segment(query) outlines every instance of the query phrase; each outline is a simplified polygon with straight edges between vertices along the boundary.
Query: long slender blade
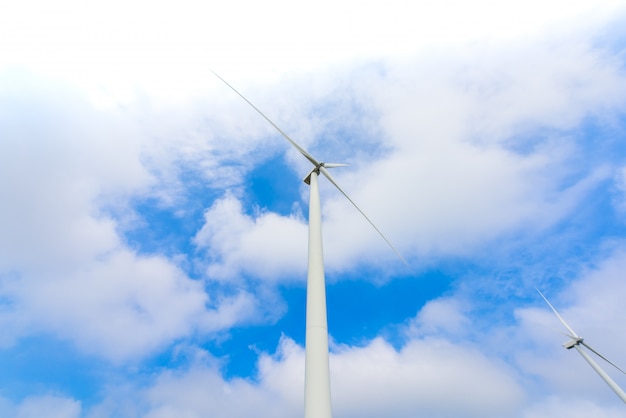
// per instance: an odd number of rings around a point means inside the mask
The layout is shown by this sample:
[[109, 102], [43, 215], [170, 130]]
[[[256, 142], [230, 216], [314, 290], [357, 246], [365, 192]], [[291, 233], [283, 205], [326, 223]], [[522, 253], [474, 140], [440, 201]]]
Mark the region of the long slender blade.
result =
[[367, 216], [358, 206], [348, 195], [337, 183], [325, 168], [324, 166], [320, 166], [319, 169], [322, 174], [343, 194], [370, 224], [378, 233], [385, 241], [398, 256], [402, 261], [405, 265], [409, 265], [399, 252], [385, 236]]
[[340, 163], [328, 163], [326, 162], [323, 164], [325, 168], [329, 168], [344, 167], [348, 166], [348, 164]]
[[549, 306], [561, 322], [567, 329], [571, 334], [571, 336], [575, 337], [577, 339], [581, 338], [575, 333], [575, 332], [565, 321], [558, 312], [548, 300], [542, 293], [539, 289], [535, 288]]
[[586, 343], [583, 341], [581, 341], [581, 344], [605, 361], [624, 374], [626, 374], [623, 370], [609, 360]]
[[241, 93], [236, 89], [229, 83], [214, 71], [212, 69], [211, 72], [232, 90], [244, 100], [269, 123], [286, 139], [308, 160], [315, 166], [319, 166], [319, 162], [293, 140], [268, 117]]

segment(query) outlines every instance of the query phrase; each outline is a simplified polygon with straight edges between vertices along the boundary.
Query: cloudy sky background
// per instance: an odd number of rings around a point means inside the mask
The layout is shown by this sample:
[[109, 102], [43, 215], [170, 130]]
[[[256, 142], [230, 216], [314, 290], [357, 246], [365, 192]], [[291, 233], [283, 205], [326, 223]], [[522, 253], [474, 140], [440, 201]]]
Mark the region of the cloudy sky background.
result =
[[[563, 349], [562, 327], [534, 289], [540, 287], [579, 335], [617, 364], [625, 368], [626, 264], [626, 8], [620, 1], [432, 2], [318, 2], [314, 5], [274, 0], [262, 4], [241, 0], [217, 4], [190, 2], [6, 2], [0, 6], [0, 410], [8, 417], [100, 418], [107, 417], [293, 417], [303, 414], [304, 320], [308, 188], [301, 180], [311, 167], [265, 121], [210, 72], [217, 70], [317, 159], [351, 164], [332, 172], [339, 183], [392, 241], [409, 263], [406, 267], [346, 200], [325, 181], [321, 181], [327, 280], [334, 416], [347, 418], [623, 416], [625, 407], [577, 353]], [[606, 369], [625, 388], [625, 375]]]

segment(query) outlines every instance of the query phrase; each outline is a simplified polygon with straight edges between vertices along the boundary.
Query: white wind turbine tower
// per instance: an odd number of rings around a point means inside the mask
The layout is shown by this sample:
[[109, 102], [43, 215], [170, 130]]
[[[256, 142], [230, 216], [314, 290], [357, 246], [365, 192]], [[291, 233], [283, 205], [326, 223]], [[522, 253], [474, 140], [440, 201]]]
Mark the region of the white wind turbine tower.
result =
[[305, 352], [305, 383], [304, 418], [332, 418], [330, 384], [328, 336], [326, 299], [322, 241], [321, 216], [321, 209], [318, 184], [318, 177], [321, 172], [353, 205], [387, 243], [406, 265], [406, 262], [391, 243], [356, 204], [336, 182], [328, 172], [327, 168], [345, 166], [346, 164], [327, 163], [319, 161], [313, 157], [293, 140], [251, 102], [218, 74], [213, 72], [216, 76], [245, 101], [268, 122], [304, 156], [313, 166], [311, 172], [303, 179], [310, 187], [308, 261], [306, 315]]
[[575, 348], [581, 355], [607, 384], [617, 395], [622, 401], [626, 403], [626, 394], [612, 378], [605, 372], [581, 346], [582, 345], [621, 372], [626, 374], [625, 372], [583, 341], [585, 340], [577, 334], [575, 332], [565, 321], [544, 295], [537, 289], [539, 293], [565, 327], [570, 333], [563, 333], [571, 339], [562, 345], [567, 349]]

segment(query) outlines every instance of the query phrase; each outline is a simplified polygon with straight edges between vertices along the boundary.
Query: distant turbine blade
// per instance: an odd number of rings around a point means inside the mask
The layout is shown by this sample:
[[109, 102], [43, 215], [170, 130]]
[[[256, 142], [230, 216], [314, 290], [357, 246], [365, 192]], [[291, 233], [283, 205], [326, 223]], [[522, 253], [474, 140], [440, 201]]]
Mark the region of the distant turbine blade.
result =
[[588, 344], [581, 340], [580, 343], [583, 345], [592, 352], [605, 361], [624, 374], [626, 374], [623, 370], [609, 360], [594, 349], [588, 345]]
[[211, 70], [211, 72], [231, 89], [251, 106], [255, 110], [268, 122], [285, 138], [308, 160], [315, 166], [318, 166], [320, 163], [315, 159], [305, 150], [301, 147], [293, 140], [259, 109], [242, 94], [224, 79], [215, 72], [216, 71]]
[[375, 225], [367, 216], [356, 204], [348, 195], [337, 183], [325, 168], [328, 164], [323, 164], [325, 165], [319, 166], [319, 170], [353, 205], [370, 224], [386, 242], [402, 261], [405, 265], [409, 265], [408, 264], [399, 252], [385, 236]]
[[580, 339], [580, 338], [576, 333], [565, 321], [553, 306], [537, 287], [536, 289], [537, 291], [549, 306], [561, 322], [567, 329], [571, 334], [570, 337], [572, 337], [575, 339]]

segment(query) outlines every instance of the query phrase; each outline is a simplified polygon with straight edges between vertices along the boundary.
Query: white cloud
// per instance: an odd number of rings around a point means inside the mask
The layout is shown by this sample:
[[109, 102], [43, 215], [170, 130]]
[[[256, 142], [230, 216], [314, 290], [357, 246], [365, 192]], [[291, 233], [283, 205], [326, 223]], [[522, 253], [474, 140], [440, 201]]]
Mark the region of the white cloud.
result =
[[568, 398], [562, 399], [554, 397], [550, 397], [541, 402], [528, 408], [521, 417], [524, 418], [545, 418], [557, 416], [565, 416], [575, 418], [597, 417], [616, 418], [623, 416], [623, 405], [617, 405], [613, 407], [609, 407], [601, 406], [589, 401], [572, 398]]
[[0, 80], [0, 128], [5, 134], [0, 144], [0, 162], [5, 173], [0, 180], [0, 230], [0, 321], [4, 330], [0, 343], [4, 346], [15, 343], [20, 337], [39, 332], [53, 332], [59, 338], [70, 340], [86, 352], [98, 354], [117, 361], [141, 357], [194, 332], [209, 333], [218, 331], [254, 317], [258, 307], [255, 296], [241, 291], [223, 297], [218, 290], [209, 296], [205, 291], [203, 282], [192, 280], [170, 260], [160, 255], [141, 255], [126, 246], [120, 233], [124, 223], [115, 216], [133, 217], [130, 199], [151, 194], [157, 174], [163, 181], [158, 192], [167, 195], [161, 200], [176, 199], [168, 190], [168, 173], [152, 174], [143, 159], [158, 152], [159, 140], [149, 144], [147, 133], [120, 109], [95, 110], [81, 93], [65, 84], [42, 79], [19, 71], [6, 73]]
[[[520, 44], [504, 52], [499, 47], [488, 53], [480, 53], [475, 57], [464, 54], [462, 59], [428, 60], [429, 64], [409, 63], [399, 70], [390, 64], [386, 78], [368, 78], [369, 92], [360, 97], [373, 103], [379, 109], [383, 137], [396, 147], [374, 163], [363, 163], [342, 183], [354, 198], [407, 252], [427, 255], [431, 253], [462, 254], [480, 248], [480, 244], [521, 227], [540, 230], [567, 215], [598, 182], [610, 177], [611, 173], [604, 167], [586, 167], [580, 163], [579, 139], [570, 133], [588, 118], [599, 117], [601, 124], [624, 111], [626, 82], [618, 62], [585, 46], [573, 45], [559, 38], [554, 45]], [[331, 242], [337, 244], [329, 253], [348, 248], [371, 253], [370, 243], [374, 240], [348, 206], [335, 197], [325, 208], [333, 217], [326, 223]], [[539, 137], [540, 129], [550, 132]], [[329, 265], [337, 262], [329, 257]]]
[[56, 2], [54, 8], [45, 2], [35, 0], [2, 6], [0, 33], [3, 50], [1, 65], [26, 64], [39, 70], [62, 75], [84, 84], [101, 81], [120, 99], [132, 98], [136, 85], [147, 87], [157, 98], [178, 99], [207, 84], [207, 67], [217, 65], [234, 73], [256, 78], [295, 71], [319, 69], [338, 62], [411, 54], [421, 49], [447, 47], [479, 40], [528, 38], [537, 34], [576, 27], [581, 31], [587, 30], [617, 14], [624, 5], [618, 1], [552, 1], [548, 3], [537, 1], [496, 3], [486, 0], [477, 1], [413, 2], [394, 0], [390, 2], [324, 1], [305, 9], [283, 0], [272, 0], [261, 5], [245, 0], [214, 4], [188, 0], [177, 3], [136, 1], [85, 4], [72, 0]]
[[280, 395], [273, 394], [243, 379], [236, 379], [226, 382], [215, 370], [207, 369], [199, 369], [176, 375], [171, 373], [167, 373], [159, 377], [154, 386], [147, 392], [146, 397], [150, 406], [149, 411], [145, 416], [151, 418], [163, 418], [175, 416], [200, 417], [208, 415], [215, 417], [247, 417], [260, 414], [264, 416], [281, 417], [290, 416], [289, 411], [282, 402]]
[[[397, 418], [424, 415], [432, 417], [487, 417], [514, 416], [524, 398], [524, 392], [500, 363], [489, 360], [472, 347], [456, 346], [444, 340], [430, 339], [410, 342], [398, 351], [381, 339], [375, 339], [363, 347], [345, 347], [331, 356], [332, 387], [334, 411], [337, 416], [356, 417], [392, 416]], [[289, 339], [284, 337], [275, 356], [264, 354], [259, 359], [259, 375], [256, 381], [238, 378], [226, 380], [213, 365], [197, 364], [186, 370], [164, 371], [145, 389], [135, 388], [112, 392], [113, 397], [89, 411], [94, 417], [120, 415], [117, 406], [126, 404], [125, 397], [131, 397], [142, 412], [135, 415], [156, 418], [175, 416], [200, 417], [209, 414], [213, 417], [245, 417], [256, 415], [281, 418], [301, 414], [303, 406], [304, 350]]]
[[139, 257], [129, 252], [120, 252], [104, 257], [88, 268], [68, 274], [64, 277], [39, 277], [29, 280], [25, 278], [19, 289], [13, 296], [21, 302], [22, 314], [31, 318], [37, 328], [52, 329], [60, 336], [74, 340], [87, 352], [93, 352], [117, 359], [139, 356], [151, 352], [175, 339], [188, 335], [194, 328], [204, 313], [208, 299], [202, 288], [202, 283], [191, 281], [166, 260], [156, 257]]
[[441, 298], [427, 302], [421, 309], [416, 317], [411, 322], [407, 330], [407, 334], [412, 337], [431, 335], [453, 335], [457, 338], [467, 337], [472, 331], [471, 326], [471, 322], [466, 313], [467, 309], [466, 304], [457, 299], [449, 298]]
[[487, 358], [470, 346], [456, 346], [444, 340], [428, 339], [411, 341], [398, 352], [381, 340], [375, 340], [364, 349], [353, 349], [338, 355], [338, 359], [333, 359], [335, 402], [336, 413], [346, 416], [379, 416], [387, 414], [396, 417], [409, 417], [419, 415], [435, 417], [458, 416], [468, 417], [509, 416], [519, 408], [523, 399], [523, 391], [511, 377], [511, 373]]
[[6, 173], [0, 181], [0, 190], [4, 203], [0, 209], [0, 228], [4, 231], [0, 240], [0, 266], [4, 269], [28, 268], [34, 269], [65, 265], [75, 265], [81, 260], [106, 251], [118, 244], [113, 222], [100, 209], [98, 199], [108, 199], [112, 194], [123, 196], [146, 187], [152, 180], [138, 159], [140, 144], [138, 132], [133, 125], [116, 113], [100, 114], [94, 113], [76, 90], [20, 73], [8, 73], [0, 79], [0, 106], [4, 115], [0, 123], [5, 134], [0, 145], [0, 161]]
[[4, 415], [8, 418], [39, 418], [43, 416], [51, 418], [79, 418], [81, 415], [81, 407], [80, 402], [68, 398], [51, 395], [46, 395], [42, 396], [30, 397], [23, 400], [15, 409], [15, 415]]
[[296, 216], [283, 217], [270, 212], [260, 212], [253, 217], [243, 213], [242, 203], [231, 193], [216, 202], [205, 213], [205, 223], [193, 240], [198, 246], [205, 247], [214, 261], [208, 267], [207, 275], [212, 279], [231, 279], [241, 272], [268, 280], [277, 280], [283, 277], [296, 275], [303, 278], [306, 265], [306, 247], [307, 227], [303, 220]]

